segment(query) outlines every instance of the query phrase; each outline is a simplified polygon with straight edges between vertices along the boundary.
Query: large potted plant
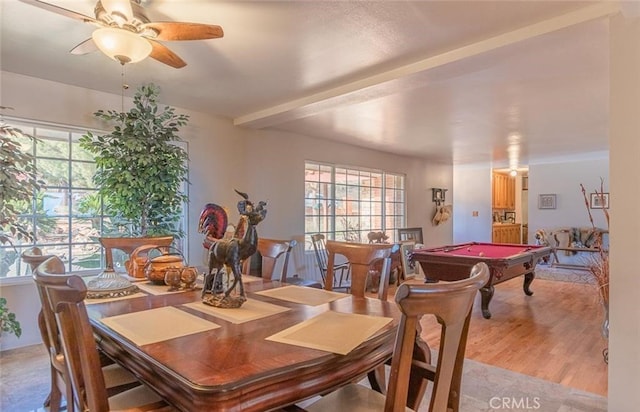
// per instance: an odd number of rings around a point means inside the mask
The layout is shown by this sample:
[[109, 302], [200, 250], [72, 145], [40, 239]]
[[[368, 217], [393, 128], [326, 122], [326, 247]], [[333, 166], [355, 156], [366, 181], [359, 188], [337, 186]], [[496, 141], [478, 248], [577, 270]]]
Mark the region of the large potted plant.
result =
[[114, 110], [98, 110], [94, 115], [112, 125], [114, 130], [105, 135], [96, 135], [89, 132], [80, 139], [80, 146], [95, 155], [97, 169], [94, 180], [103, 199], [106, 212], [114, 218], [124, 235], [141, 237], [169, 235], [181, 236], [177, 226], [186, 197], [180, 190], [187, 177], [187, 152], [174, 142], [182, 141], [178, 134], [179, 128], [187, 124], [188, 115], [176, 114], [174, 108], [166, 106], [160, 107], [158, 101], [160, 90], [155, 84], [140, 86], [134, 95], [133, 106], [127, 113]]

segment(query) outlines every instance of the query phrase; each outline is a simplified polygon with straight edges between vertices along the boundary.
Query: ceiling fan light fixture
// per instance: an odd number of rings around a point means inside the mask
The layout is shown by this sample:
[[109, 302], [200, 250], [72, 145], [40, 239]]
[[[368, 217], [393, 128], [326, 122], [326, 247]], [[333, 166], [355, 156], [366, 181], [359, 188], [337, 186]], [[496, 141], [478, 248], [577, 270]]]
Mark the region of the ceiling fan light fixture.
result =
[[152, 46], [147, 40], [132, 32], [124, 29], [111, 27], [107, 28], [101, 28], [93, 31], [92, 38], [98, 48], [106, 55], [122, 64], [139, 62], [149, 56], [152, 50]]

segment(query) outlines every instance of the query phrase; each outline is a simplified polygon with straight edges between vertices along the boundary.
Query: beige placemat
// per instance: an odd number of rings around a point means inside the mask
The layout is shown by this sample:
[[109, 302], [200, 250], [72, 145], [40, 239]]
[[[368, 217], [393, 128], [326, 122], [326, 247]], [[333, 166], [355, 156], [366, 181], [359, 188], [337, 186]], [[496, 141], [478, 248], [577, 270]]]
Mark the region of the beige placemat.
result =
[[117, 297], [99, 298], [91, 298], [85, 299], [85, 304], [91, 304], [108, 302], [128, 299], [140, 297], [149, 296], [145, 293], [141, 292], [137, 292], [130, 295]]
[[249, 299], [239, 308], [231, 309], [218, 308], [199, 302], [195, 302], [182, 305], [192, 309], [218, 317], [235, 324], [238, 324], [266, 317], [291, 310], [288, 308], [257, 300]]
[[391, 321], [391, 318], [354, 314], [348, 314], [328, 311], [266, 338], [267, 340], [331, 352], [344, 355], [348, 353]]
[[165, 285], [161, 285], [152, 283], [148, 281], [144, 283], [136, 283], [136, 286], [141, 290], [149, 294], [156, 295], [170, 294], [184, 292], [184, 290], [169, 291], [169, 286]]
[[101, 322], [139, 346], [171, 339], [187, 335], [214, 329], [219, 328], [220, 326], [174, 307], [163, 307], [100, 319]]
[[349, 296], [347, 294], [329, 291], [321, 289], [291, 285], [267, 290], [260, 291], [254, 293], [258, 294], [292, 302], [315, 306], [327, 303]]

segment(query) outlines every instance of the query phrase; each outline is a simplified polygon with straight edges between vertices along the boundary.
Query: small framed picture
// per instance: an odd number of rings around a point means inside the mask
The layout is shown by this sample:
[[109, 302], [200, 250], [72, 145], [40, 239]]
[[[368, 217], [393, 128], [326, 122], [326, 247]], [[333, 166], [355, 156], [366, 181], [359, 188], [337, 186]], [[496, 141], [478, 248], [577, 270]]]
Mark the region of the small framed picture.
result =
[[405, 279], [411, 277], [415, 276], [418, 272], [417, 267], [419, 263], [412, 261], [411, 256], [416, 243], [414, 240], [409, 240], [405, 241], [401, 241], [400, 248], [402, 267], [405, 275]]
[[505, 212], [504, 217], [504, 221], [508, 223], [515, 223], [516, 219], [516, 213], [514, 212]]
[[538, 204], [538, 208], [541, 209], [556, 209], [556, 194], [541, 194], [539, 195]]
[[609, 209], [609, 193], [599, 193], [590, 193], [590, 209]]

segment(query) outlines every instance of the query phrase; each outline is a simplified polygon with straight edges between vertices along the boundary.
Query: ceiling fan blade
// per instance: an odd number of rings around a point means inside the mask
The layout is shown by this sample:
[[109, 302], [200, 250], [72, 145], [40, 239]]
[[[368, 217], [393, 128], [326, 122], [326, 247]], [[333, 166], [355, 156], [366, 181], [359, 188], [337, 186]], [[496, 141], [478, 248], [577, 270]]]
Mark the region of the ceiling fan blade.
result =
[[78, 55], [82, 55], [87, 54], [93, 52], [97, 50], [97, 47], [92, 38], [90, 38], [86, 40], [77, 45], [72, 49], [70, 51], [71, 54]]
[[150, 55], [152, 58], [163, 63], [175, 68], [181, 68], [186, 66], [186, 62], [185, 62], [177, 55], [162, 44], [153, 40], [149, 40], [152, 46], [152, 51]]
[[96, 19], [61, 7], [48, 3], [38, 0], [19, 0], [24, 3], [67, 17], [83, 21], [83, 22], [95, 24], [101, 26], [104, 24]]
[[212, 25], [196, 23], [174, 22], [151, 22], [143, 25], [143, 29], [153, 29], [158, 35], [153, 39], [167, 41], [190, 40], [212, 39], [223, 37], [223, 28], [217, 25]]

